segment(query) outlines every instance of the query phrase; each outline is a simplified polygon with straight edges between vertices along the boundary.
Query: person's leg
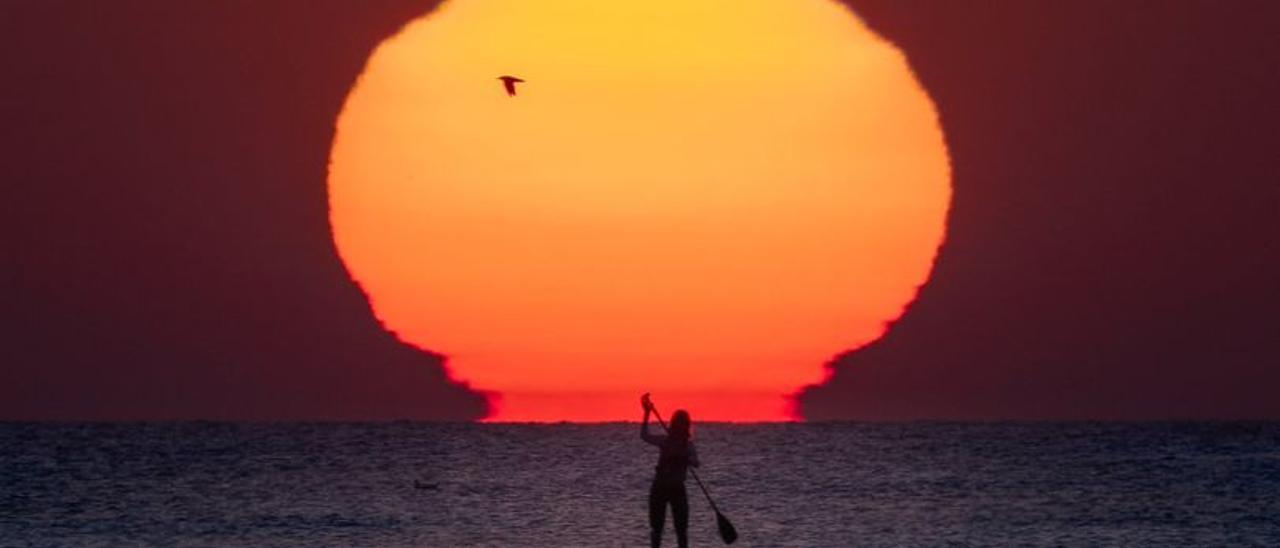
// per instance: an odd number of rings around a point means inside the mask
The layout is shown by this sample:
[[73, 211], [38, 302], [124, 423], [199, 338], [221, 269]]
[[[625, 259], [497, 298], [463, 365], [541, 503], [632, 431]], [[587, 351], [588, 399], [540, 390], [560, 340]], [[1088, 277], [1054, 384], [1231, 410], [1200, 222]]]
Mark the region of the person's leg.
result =
[[656, 482], [651, 487], [649, 498], [649, 515], [651, 543], [651, 548], [660, 548], [664, 526], [667, 498], [662, 490]]
[[687, 532], [688, 522], [688, 514], [689, 510], [686, 490], [682, 484], [672, 493], [671, 502], [673, 520], [679, 548], [688, 548], [688, 536]]

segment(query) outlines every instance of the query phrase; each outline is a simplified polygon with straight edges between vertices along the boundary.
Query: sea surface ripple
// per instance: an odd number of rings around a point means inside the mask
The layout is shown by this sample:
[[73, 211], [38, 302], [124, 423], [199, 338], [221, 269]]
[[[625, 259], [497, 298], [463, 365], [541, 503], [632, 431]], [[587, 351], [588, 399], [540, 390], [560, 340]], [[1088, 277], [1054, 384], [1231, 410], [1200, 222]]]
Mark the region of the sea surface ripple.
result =
[[[0, 423], [0, 546], [299, 546], [318, 547], [577, 546], [647, 546], [646, 496], [656, 453], [640, 441], [637, 424], [551, 425], [421, 423], [184, 423], [92, 424]], [[719, 506], [741, 533], [740, 546], [1280, 546], [1280, 423], [1270, 422], [1154, 423], [896, 423], [698, 424], [695, 432], [704, 478]], [[695, 546], [719, 546], [713, 513], [690, 479], [691, 537]]]

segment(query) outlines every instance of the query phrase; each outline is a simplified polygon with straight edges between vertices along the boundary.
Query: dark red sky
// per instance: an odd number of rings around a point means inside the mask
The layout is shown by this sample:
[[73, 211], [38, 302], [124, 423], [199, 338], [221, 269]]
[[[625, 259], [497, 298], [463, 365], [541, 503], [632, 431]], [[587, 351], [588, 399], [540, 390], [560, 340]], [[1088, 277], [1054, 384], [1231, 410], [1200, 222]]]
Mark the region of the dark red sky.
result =
[[418, 2], [282, 1], [176, 2], [162, 1], [6, 1], [0, 24], [0, 60], [5, 82], [0, 89], [4, 170], [5, 305], [0, 313], [5, 353], [0, 370], [0, 418], [354, 418], [475, 418], [485, 413], [485, 399], [446, 382], [437, 359], [402, 345], [380, 329], [336, 256], [328, 233], [325, 176], [334, 116], [373, 45], [425, 8]]
[[[955, 171], [955, 199], [946, 243], [931, 283], [884, 340], [837, 360], [832, 381], [802, 395], [802, 411], [810, 418], [1081, 418], [1280, 417], [1277, 320], [1280, 298], [1280, 33], [1280, 4], [1272, 2], [913, 2], [886, 0], [853, 2], [871, 26], [902, 47], [941, 110]], [[10, 0], [0, 21], [0, 144], [4, 151], [0, 228], [6, 267], [0, 322], [0, 419], [476, 418], [484, 412], [484, 399], [446, 381], [437, 359], [402, 345], [380, 329], [334, 253], [326, 221], [325, 168], [335, 113], [366, 55], [377, 42], [431, 3], [410, 1], [118, 2]]]
[[913, 307], [881, 341], [837, 360], [829, 384], [804, 393], [803, 410], [809, 418], [1087, 418], [1280, 417], [1280, 319], [1280, 107], [1280, 3], [1264, 1], [926, 2], [891, 0], [855, 3], [872, 26], [905, 49], [917, 73], [938, 104], [952, 154], [955, 192], [948, 237], [932, 278]]

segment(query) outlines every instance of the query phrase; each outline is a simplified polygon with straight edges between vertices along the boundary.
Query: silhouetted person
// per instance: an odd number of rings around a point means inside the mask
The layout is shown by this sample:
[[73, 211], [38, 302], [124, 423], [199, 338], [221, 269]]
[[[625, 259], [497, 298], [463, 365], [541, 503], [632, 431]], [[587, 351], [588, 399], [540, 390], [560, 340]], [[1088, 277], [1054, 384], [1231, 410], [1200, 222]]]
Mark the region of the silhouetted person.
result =
[[684, 409], [673, 412], [667, 435], [654, 435], [649, 432], [649, 418], [654, 409], [647, 393], [641, 399], [644, 415], [641, 430], [641, 437], [644, 441], [659, 447], [659, 458], [649, 496], [649, 518], [651, 529], [651, 547], [660, 547], [662, 538], [667, 504], [671, 506], [674, 525], [679, 548], [688, 547], [687, 529], [688, 523], [688, 501], [684, 483], [689, 465], [696, 467], [700, 465], [692, 440], [690, 415]]
[[505, 75], [497, 78], [503, 82], [504, 88], [509, 97], [514, 97], [516, 94], [515, 84], [525, 82], [521, 78]]

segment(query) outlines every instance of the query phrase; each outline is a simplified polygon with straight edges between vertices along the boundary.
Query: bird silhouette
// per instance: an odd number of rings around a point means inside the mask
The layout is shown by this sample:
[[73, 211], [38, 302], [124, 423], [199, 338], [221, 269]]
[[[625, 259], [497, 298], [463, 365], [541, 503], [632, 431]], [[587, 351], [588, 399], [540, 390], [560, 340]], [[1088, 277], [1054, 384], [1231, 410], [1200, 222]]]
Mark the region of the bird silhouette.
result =
[[524, 82], [523, 79], [517, 77], [506, 75], [504, 75], [497, 78], [503, 82], [504, 88], [508, 96], [512, 97], [516, 96], [515, 84]]

